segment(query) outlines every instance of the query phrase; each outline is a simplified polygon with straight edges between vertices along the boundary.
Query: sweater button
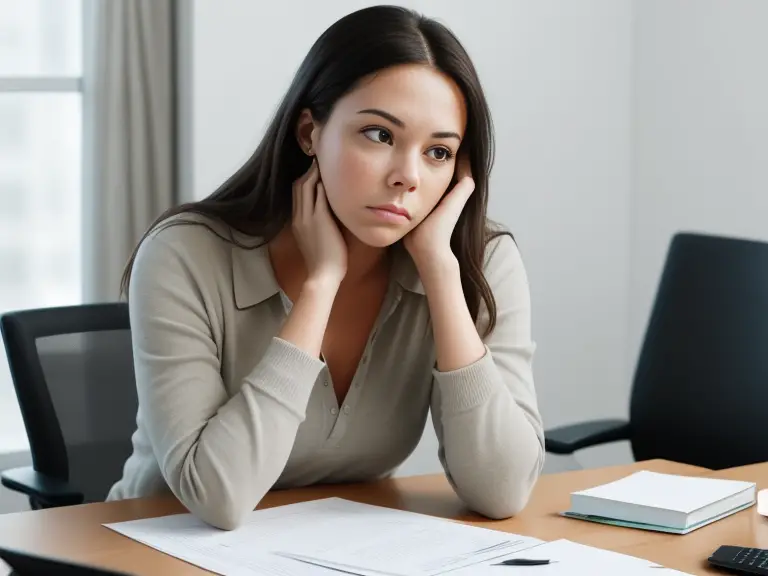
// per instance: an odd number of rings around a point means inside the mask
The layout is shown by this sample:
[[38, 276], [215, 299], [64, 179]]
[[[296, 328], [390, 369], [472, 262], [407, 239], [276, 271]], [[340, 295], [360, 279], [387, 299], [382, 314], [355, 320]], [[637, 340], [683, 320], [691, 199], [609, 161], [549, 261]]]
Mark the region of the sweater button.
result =
[[330, 414], [336, 415], [338, 412], [337, 408], [333, 407], [335, 408], [331, 408], [330, 412], [332, 413]]

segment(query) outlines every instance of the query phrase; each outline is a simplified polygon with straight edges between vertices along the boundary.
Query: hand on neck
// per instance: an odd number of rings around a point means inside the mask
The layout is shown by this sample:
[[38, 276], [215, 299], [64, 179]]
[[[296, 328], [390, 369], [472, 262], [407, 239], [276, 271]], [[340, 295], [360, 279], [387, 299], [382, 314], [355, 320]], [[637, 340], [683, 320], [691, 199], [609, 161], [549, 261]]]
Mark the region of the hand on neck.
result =
[[[346, 229], [342, 227], [342, 235], [348, 248], [348, 264], [347, 273], [342, 283], [343, 287], [352, 288], [388, 272], [388, 248], [379, 248], [366, 245]], [[279, 277], [286, 278], [302, 279], [306, 277], [306, 270], [301, 252], [289, 225], [270, 242], [270, 254], [273, 259], [273, 266], [280, 271]]]

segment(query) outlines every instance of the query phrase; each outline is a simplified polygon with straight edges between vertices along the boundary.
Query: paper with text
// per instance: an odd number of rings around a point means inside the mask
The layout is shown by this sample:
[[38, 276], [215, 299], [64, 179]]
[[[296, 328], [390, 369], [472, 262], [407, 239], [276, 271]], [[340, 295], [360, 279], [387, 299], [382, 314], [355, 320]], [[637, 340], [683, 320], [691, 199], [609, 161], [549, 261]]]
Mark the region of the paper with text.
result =
[[[473, 564], [541, 543], [536, 539], [465, 525], [425, 515], [357, 503], [337, 498], [330, 498], [251, 512], [246, 524], [233, 531], [224, 531], [211, 527], [190, 514], [186, 514], [109, 524], [105, 526], [139, 542], [210, 571], [224, 575], [252, 575], [283, 576], [338, 575], [340, 570], [355, 574], [394, 575], [434, 575], [450, 569]], [[329, 558], [314, 558], [316, 551], [331, 552]], [[297, 558], [308, 553], [309, 558]]]

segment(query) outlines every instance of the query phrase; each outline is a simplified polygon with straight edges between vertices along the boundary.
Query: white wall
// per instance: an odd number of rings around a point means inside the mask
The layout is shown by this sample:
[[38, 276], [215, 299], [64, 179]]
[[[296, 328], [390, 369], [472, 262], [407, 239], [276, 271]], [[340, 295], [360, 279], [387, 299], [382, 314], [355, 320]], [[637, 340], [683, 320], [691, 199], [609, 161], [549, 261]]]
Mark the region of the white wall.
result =
[[[404, 3], [441, 20], [455, 30], [474, 58], [492, 106], [498, 138], [498, 151], [491, 195], [492, 214], [513, 228], [521, 246], [532, 281], [535, 336], [540, 347], [535, 369], [542, 411], [548, 427], [585, 418], [625, 414], [628, 388], [627, 348], [630, 173], [631, 1], [627, 0], [472, 2], [449, 0]], [[317, 36], [337, 18], [370, 2], [336, 0], [332, 2], [295, 1], [270, 4], [269, 16], [261, 3], [238, 0], [195, 0], [191, 4], [191, 49], [184, 52], [192, 88], [181, 92], [192, 100], [184, 105], [187, 121], [183, 123], [192, 140], [186, 163], [188, 192], [194, 199], [206, 196], [241, 164], [256, 146], [263, 130], [298, 65]], [[437, 470], [436, 441], [429, 425], [423, 442], [403, 469], [405, 473]], [[627, 458], [626, 450], [612, 448], [608, 462]], [[586, 464], [603, 461], [585, 454]]]
[[634, 45], [633, 172], [630, 304], [631, 308], [628, 343], [631, 360], [635, 361], [669, 242], [674, 231], [692, 230], [768, 240], [768, 51], [768, 3], [763, 0], [739, 0], [726, 3], [718, 0], [643, 0], [635, 3]]

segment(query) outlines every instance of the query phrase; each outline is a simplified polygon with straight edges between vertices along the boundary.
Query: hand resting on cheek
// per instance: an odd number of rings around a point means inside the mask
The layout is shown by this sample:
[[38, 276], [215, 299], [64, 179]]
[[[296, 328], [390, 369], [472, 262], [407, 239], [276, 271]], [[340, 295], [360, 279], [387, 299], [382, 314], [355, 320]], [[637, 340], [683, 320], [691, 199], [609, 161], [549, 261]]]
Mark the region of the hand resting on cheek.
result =
[[475, 184], [471, 171], [471, 167], [468, 154], [464, 153], [459, 155], [456, 166], [455, 185], [448, 189], [440, 201], [426, 218], [417, 227], [404, 237], [404, 245], [417, 265], [431, 261], [444, 261], [455, 257], [451, 251], [450, 240], [457, 222], [467, 202], [475, 189]]

